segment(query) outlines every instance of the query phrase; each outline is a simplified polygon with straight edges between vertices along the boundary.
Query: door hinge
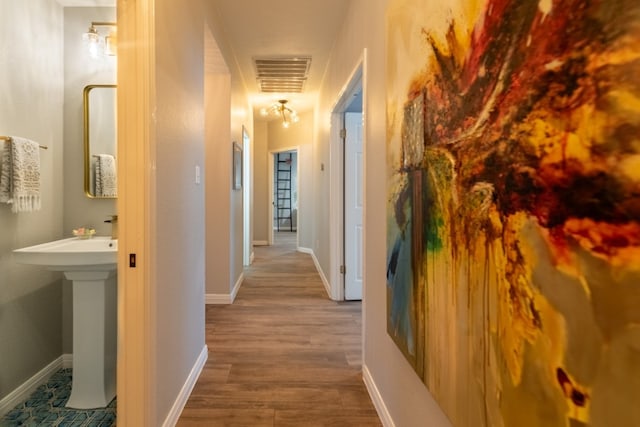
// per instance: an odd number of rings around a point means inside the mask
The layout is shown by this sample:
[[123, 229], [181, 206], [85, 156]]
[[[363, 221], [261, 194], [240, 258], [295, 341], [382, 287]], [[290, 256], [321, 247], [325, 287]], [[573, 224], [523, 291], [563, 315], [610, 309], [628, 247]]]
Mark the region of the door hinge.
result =
[[347, 138], [346, 137], [346, 128], [345, 130], [344, 128], [340, 130], [340, 137], [343, 139]]
[[340, 268], [340, 273], [344, 275], [345, 273], [346, 275], [346, 267], [343, 265], [341, 265]]

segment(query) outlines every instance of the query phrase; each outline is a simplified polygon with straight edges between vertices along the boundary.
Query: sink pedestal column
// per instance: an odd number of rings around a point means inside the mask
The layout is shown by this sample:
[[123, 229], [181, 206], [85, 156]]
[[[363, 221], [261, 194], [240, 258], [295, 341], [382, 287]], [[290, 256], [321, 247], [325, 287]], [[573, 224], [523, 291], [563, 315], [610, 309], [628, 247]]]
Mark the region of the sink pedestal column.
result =
[[105, 407], [112, 401], [116, 394], [117, 322], [117, 297], [116, 268], [103, 271], [75, 271], [65, 272], [65, 277], [73, 282], [73, 362], [72, 391], [66, 406], [71, 408], [86, 409]]

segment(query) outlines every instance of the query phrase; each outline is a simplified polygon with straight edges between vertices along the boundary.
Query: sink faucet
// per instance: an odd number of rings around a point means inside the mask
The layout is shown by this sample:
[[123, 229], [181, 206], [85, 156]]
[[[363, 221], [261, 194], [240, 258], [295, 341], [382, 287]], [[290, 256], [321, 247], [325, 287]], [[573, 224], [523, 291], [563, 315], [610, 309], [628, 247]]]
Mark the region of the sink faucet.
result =
[[107, 223], [111, 223], [112, 227], [112, 231], [111, 236], [112, 240], [114, 240], [118, 238], [118, 222], [117, 224], [118, 216], [116, 215], [111, 215], [111, 219], [110, 220], [106, 220], [103, 222]]

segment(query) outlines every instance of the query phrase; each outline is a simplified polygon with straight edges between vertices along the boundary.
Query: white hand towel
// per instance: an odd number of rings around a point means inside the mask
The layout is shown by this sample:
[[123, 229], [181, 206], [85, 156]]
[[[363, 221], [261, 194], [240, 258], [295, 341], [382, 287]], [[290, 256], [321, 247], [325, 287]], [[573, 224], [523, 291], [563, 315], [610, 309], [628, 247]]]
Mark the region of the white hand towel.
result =
[[102, 175], [100, 165], [99, 156], [96, 156], [96, 158], [94, 162], [94, 177], [95, 193], [94, 191], [95, 196], [97, 196], [101, 197], [102, 195]]
[[12, 212], [29, 212], [39, 210], [41, 206], [40, 189], [40, 163], [39, 144], [33, 141], [24, 138], [12, 137], [10, 141], [5, 145], [2, 156], [0, 176], [0, 202], [12, 205]]
[[96, 164], [96, 174], [95, 178], [96, 182], [96, 195], [107, 197], [117, 197], [117, 185], [116, 164], [115, 159], [112, 155], [106, 154], [99, 154]]

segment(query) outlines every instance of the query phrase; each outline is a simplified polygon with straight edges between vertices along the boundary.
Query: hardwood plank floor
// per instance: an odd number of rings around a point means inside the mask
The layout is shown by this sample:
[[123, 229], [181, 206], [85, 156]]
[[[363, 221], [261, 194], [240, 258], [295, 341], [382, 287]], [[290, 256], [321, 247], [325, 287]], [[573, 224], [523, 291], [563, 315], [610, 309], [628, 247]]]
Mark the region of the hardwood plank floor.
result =
[[295, 233], [279, 232], [276, 238], [276, 245], [269, 247], [255, 247], [255, 263], [245, 270], [245, 280], [233, 305], [208, 305], [206, 309], [206, 339], [209, 350], [209, 358], [178, 422], [178, 426], [298, 427], [351, 426], [373, 427], [381, 424], [363, 383], [361, 373], [361, 304], [357, 302], [334, 302], [329, 299], [310, 256], [296, 251]]

